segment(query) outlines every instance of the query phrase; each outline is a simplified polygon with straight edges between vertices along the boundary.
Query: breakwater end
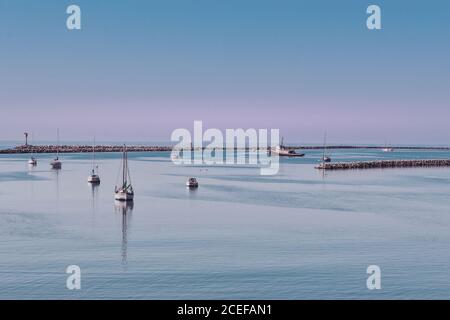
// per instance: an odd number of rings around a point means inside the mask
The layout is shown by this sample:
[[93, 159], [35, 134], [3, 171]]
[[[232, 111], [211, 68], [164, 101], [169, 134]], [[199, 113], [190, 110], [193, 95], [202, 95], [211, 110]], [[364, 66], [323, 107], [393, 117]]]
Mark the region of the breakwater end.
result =
[[371, 169], [398, 168], [425, 167], [450, 167], [450, 159], [427, 159], [425, 160], [388, 160], [370, 161], [352, 162], [330, 163], [323, 163], [316, 167], [316, 169], [327, 170], [348, 170]]

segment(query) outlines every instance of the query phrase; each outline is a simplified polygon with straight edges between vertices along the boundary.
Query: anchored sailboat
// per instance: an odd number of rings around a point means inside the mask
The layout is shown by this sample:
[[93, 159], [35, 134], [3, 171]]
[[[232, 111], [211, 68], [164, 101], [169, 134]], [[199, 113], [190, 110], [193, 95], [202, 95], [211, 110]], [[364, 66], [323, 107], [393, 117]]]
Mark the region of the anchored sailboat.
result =
[[121, 170], [121, 182], [120, 187], [116, 185], [115, 190], [115, 200], [122, 201], [133, 201], [134, 195], [134, 191], [132, 186], [131, 181], [128, 165], [128, 161], [127, 152], [126, 146], [124, 144], [123, 151]]
[[56, 157], [50, 164], [53, 169], [61, 169], [62, 165], [61, 161], [59, 161], [59, 129], [57, 129], [57, 152]]
[[[94, 139], [93, 149], [92, 162], [92, 169], [91, 174], [92, 175], [88, 176], [88, 182], [94, 184], [99, 184], [100, 182], [100, 178], [98, 174], [98, 165], [95, 164], [95, 137]], [[96, 171], [97, 168], [97, 173]]]
[[31, 146], [31, 153], [30, 160], [28, 162], [29, 165], [32, 166], [36, 166], [37, 164], [37, 160], [33, 155], [34, 148], [31, 144], [30, 148]]
[[324, 138], [324, 143], [323, 152], [322, 161], [323, 163], [327, 162], [325, 163], [331, 162], [331, 157], [326, 155], [326, 143], [327, 133], [325, 133]]

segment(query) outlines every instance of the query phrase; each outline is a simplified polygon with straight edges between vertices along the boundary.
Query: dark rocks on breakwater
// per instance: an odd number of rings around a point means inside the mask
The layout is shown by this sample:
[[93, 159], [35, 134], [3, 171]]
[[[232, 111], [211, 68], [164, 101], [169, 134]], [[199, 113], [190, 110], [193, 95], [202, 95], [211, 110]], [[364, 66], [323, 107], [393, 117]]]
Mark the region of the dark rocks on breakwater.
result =
[[373, 169], [396, 168], [423, 167], [450, 167], [450, 159], [429, 159], [425, 160], [391, 160], [369, 161], [353, 162], [331, 163], [323, 163], [315, 168], [317, 169], [334, 170], [341, 170], [364, 169]]
[[[59, 153], [88, 153], [93, 151], [93, 147], [88, 145], [83, 146], [77, 145], [64, 145], [60, 146], [48, 145], [23, 145], [10, 149], [6, 149], [0, 150], [0, 154], [6, 154], [35, 153], [56, 153], [59, 148]], [[173, 147], [167, 146], [127, 146], [127, 152], [146, 152], [171, 151]], [[95, 152], [123, 152], [123, 146], [117, 146], [95, 146]]]
[[[14, 148], [0, 150], [0, 154], [34, 153], [56, 153], [58, 147], [55, 145], [22, 145]], [[172, 151], [172, 146], [127, 146], [127, 150], [130, 152], [157, 152]], [[59, 153], [77, 153], [92, 152], [92, 145], [63, 145], [59, 147]], [[123, 150], [123, 146], [117, 145], [100, 145], [95, 147], [96, 152], [120, 152]], [[396, 150], [433, 150], [450, 151], [450, 147], [416, 147], [412, 146], [410, 147], [392, 147]], [[327, 150], [336, 149], [378, 149], [380, 150], [385, 147], [377, 146], [349, 146], [341, 145], [339, 146], [327, 146]], [[323, 146], [285, 146], [288, 150], [293, 150], [297, 149], [302, 150], [320, 150], [324, 148]], [[258, 148], [263, 150], [268, 148]], [[198, 150], [199, 148], [194, 149]]]

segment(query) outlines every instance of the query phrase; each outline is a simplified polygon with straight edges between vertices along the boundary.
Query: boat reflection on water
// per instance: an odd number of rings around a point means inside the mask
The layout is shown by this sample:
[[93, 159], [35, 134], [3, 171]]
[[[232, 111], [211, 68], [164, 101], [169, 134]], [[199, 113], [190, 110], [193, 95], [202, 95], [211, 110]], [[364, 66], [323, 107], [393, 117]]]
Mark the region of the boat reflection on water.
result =
[[125, 202], [116, 200], [114, 203], [115, 208], [115, 212], [121, 214], [122, 222], [122, 244], [121, 248], [122, 264], [127, 265], [127, 260], [128, 232], [128, 228], [131, 218], [134, 205], [133, 201], [129, 201]]
[[99, 195], [99, 184], [96, 184], [88, 183], [88, 186], [91, 192], [91, 205], [92, 213], [91, 217], [92, 221], [91, 220], [92, 227], [95, 227], [95, 219], [97, 208], [98, 201]]

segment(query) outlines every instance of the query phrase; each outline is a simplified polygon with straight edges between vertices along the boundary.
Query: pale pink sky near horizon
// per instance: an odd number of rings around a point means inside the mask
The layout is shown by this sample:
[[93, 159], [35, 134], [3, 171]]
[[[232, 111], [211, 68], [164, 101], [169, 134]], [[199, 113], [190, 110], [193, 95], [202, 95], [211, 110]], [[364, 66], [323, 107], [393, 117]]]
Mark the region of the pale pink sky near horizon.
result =
[[180, 128], [193, 129], [193, 120], [203, 120], [205, 128], [278, 128], [287, 142], [321, 142], [327, 130], [329, 143], [406, 144], [450, 144], [450, 5], [448, 1], [377, 1], [382, 10], [383, 30], [369, 31], [366, 26], [366, 1], [288, 0], [149, 1], [137, 0], [131, 5], [125, 1], [78, 1], [83, 13], [82, 31], [67, 31], [65, 5], [58, 1], [34, 2], [17, 0], [0, 2], [0, 109], [1, 115], [0, 140], [21, 140], [23, 131], [32, 132], [37, 140], [54, 141], [56, 128], [60, 128], [61, 141], [90, 141], [94, 135], [98, 141], [168, 141], [173, 130]]

